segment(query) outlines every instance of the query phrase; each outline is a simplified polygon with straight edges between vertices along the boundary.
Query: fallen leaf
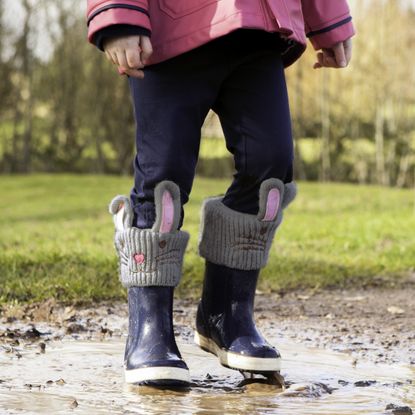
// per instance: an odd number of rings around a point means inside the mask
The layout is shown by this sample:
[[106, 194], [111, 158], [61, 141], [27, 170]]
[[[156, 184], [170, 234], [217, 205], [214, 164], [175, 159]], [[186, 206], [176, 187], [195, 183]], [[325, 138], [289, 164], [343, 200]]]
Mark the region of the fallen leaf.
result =
[[387, 311], [392, 314], [404, 314], [405, 312], [406, 311], [402, 309], [402, 308], [394, 306], [391, 306], [387, 308]]

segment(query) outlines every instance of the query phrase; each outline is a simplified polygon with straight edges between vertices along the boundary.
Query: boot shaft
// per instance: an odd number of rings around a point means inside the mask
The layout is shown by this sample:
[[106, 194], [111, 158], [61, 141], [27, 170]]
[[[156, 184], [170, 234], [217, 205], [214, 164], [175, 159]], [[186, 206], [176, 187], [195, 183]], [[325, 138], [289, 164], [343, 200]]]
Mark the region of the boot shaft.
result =
[[259, 275], [259, 270], [248, 270], [248, 271], [233, 269], [222, 265], [218, 265], [206, 260], [202, 299], [201, 302], [204, 310], [211, 315], [218, 315], [222, 313], [228, 313], [236, 316], [241, 315], [252, 315], [254, 306], [254, 301], [256, 288]]
[[128, 290], [129, 328], [129, 336], [134, 337], [140, 334], [146, 333], [150, 330], [159, 330], [164, 332], [168, 332], [172, 331], [173, 319], [173, 299], [174, 287], [161, 287], [155, 286], [153, 287], [130, 287]]

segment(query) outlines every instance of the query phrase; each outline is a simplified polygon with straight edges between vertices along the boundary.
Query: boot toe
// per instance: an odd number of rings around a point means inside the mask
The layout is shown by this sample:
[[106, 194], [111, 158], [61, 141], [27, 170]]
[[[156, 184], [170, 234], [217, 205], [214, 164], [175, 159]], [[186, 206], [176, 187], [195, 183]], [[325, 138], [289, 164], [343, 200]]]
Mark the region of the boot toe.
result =
[[181, 359], [163, 359], [142, 361], [140, 362], [129, 359], [126, 361], [125, 368], [125, 379], [128, 384], [144, 385], [158, 387], [187, 387], [190, 382], [189, 370], [185, 362]]
[[281, 357], [279, 352], [275, 348], [269, 344], [263, 341], [259, 341], [250, 337], [239, 337], [233, 341], [228, 350], [233, 353], [235, 353], [246, 356], [259, 358], [270, 359], [278, 359]]
[[152, 347], [136, 347], [128, 353], [124, 366], [125, 370], [125, 381], [130, 384], [166, 387], [186, 387], [190, 382], [189, 369], [173, 343], [170, 348], [162, 347], [159, 344]]
[[162, 367], [168, 367], [179, 368], [183, 369], [188, 370], [188, 366], [182, 359], [176, 358], [174, 359], [168, 358], [152, 360], [136, 360], [131, 358], [126, 360], [125, 365], [126, 370], [132, 370], [141, 368]]

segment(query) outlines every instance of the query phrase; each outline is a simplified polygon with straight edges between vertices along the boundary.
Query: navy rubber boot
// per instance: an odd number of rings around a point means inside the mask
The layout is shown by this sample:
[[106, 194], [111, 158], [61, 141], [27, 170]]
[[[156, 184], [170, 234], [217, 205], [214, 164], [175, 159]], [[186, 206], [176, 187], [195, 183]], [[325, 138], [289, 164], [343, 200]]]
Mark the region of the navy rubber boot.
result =
[[129, 319], [129, 333], [126, 345], [124, 360], [125, 364], [125, 378], [127, 383], [142, 384], [153, 386], [188, 386], [190, 380], [188, 367], [183, 360], [176, 344], [173, 326], [173, 287], [152, 286], [150, 287], [132, 287], [128, 289]]
[[281, 360], [279, 352], [265, 340], [256, 327], [253, 316], [254, 300], [259, 270], [242, 271], [206, 261], [205, 276], [202, 297], [198, 307], [196, 325], [195, 342], [203, 349], [216, 355], [222, 365], [230, 368], [253, 373], [275, 372], [280, 370]]

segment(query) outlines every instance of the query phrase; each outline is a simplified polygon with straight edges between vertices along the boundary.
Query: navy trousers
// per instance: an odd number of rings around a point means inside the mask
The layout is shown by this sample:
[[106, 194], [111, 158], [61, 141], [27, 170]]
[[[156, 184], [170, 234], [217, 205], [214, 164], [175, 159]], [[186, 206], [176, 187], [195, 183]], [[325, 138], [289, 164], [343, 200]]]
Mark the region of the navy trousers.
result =
[[282, 41], [278, 34], [249, 29], [241, 29], [214, 40], [196, 49], [164, 62], [146, 67], [144, 79], [129, 78], [137, 126], [136, 142], [137, 152], [134, 163], [135, 183], [130, 195], [135, 215], [134, 225], [140, 228], [151, 227], [155, 219], [153, 192], [157, 182], [170, 179], [180, 187], [182, 205], [187, 202], [191, 191], [199, 150], [202, 125], [210, 109], [217, 113], [223, 128], [227, 149], [233, 154], [236, 172], [222, 202], [230, 208], [243, 213], [257, 214], [258, 208], [258, 195], [261, 182], [272, 177], [278, 178], [285, 182], [292, 182], [293, 162], [293, 148], [290, 116], [284, 71], [281, 56]]

